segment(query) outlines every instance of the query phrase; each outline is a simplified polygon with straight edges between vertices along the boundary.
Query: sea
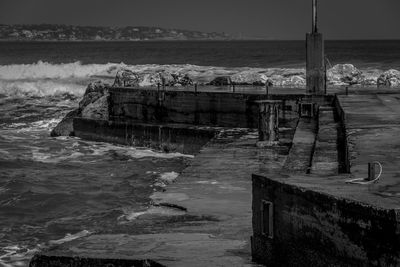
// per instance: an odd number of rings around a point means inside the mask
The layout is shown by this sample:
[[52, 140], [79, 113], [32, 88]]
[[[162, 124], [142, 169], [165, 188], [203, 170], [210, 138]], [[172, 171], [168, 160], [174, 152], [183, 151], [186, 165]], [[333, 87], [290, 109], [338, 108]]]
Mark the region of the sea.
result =
[[[301, 41], [173, 41], [163, 42], [150, 41], [146, 42], [0, 42], [0, 266], [26, 266], [33, 255], [49, 247], [95, 233], [125, 233], [129, 234], [153, 232], [163, 227], [163, 223], [155, 219], [141, 220], [141, 215], [150, 214], [168, 216], [168, 212], [151, 206], [151, 194], [166, 188], [193, 159], [193, 155], [174, 153], [169, 154], [141, 147], [128, 147], [107, 143], [87, 141], [74, 137], [50, 137], [50, 132], [66, 113], [77, 107], [88, 83], [100, 80], [111, 84], [118, 70], [125, 68], [138, 72], [150, 72], [165, 71], [186, 73], [195, 80], [208, 81], [216, 76], [237, 73], [265, 73], [283, 81], [293, 75], [304, 75], [305, 63], [305, 43]], [[400, 41], [387, 40], [383, 41], [327, 41], [325, 45], [327, 58], [330, 65], [350, 63], [365, 73], [377, 74], [390, 69], [400, 70]]]

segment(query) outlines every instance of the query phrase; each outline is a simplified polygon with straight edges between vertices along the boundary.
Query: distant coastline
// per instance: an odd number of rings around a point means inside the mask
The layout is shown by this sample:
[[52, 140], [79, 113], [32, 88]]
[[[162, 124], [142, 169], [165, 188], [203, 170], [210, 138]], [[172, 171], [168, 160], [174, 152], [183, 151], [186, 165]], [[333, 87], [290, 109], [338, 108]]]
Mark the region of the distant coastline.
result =
[[228, 34], [224, 33], [195, 31], [176, 29], [168, 29], [159, 27], [129, 26], [125, 27], [85, 26], [59, 25], [51, 24], [13, 25], [8, 25], [0, 24], [0, 41], [47, 41], [51, 42], [62, 41], [76, 42], [99, 41], [103, 42], [108, 41], [175, 41], [194, 40], [198, 41], [205, 40], [230, 40], [233, 38]]

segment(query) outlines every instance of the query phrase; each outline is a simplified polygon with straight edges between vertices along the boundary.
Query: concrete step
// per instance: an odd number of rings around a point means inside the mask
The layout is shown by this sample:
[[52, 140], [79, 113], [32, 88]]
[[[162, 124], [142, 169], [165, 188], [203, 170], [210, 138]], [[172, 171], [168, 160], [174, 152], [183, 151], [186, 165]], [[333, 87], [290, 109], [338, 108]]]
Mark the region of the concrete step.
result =
[[316, 128], [316, 121], [312, 118], [300, 118], [293, 139], [293, 143], [288, 156], [284, 165], [284, 169], [289, 172], [294, 172], [307, 173], [310, 167], [313, 149], [314, 148]]
[[314, 174], [323, 175], [337, 175], [339, 172], [339, 168], [338, 153], [337, 149], [338, 145], [337, 143], [338, 139], [338, 129], [339, 125], [335, 122], [334, 115], [334, 111], [332, 107], [321, 106], [319, 110], [318, 127], [318, 134], [317, 134], [314, 152], [312, 160], [311, 169], [310, 173]]

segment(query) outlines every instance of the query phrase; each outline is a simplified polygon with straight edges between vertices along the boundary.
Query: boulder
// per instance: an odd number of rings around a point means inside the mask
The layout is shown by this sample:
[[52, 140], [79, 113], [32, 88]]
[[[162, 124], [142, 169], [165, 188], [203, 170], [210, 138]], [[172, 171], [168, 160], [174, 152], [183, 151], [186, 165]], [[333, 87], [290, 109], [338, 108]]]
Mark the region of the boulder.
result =
[[108, 102], [109, 94], [107, 89], [108, 85], [101, 82], [95, 82], [89, 84], [82, 99], [79, 104], [78, 108], [68, 113], [56, 127], [52, 130], [50, 134], [52, 137], [61, 136], [74, 136], [73, 119], [77, 117], [82, 117], [94, 119], [102, 119], [107, 120], [109, 115], [108, 110]]
[[100, 81], [96, 81], [98, 82], [93, 82], [88, 85], [85, 91], [84, 95], [82, 99], [79, 103], [79, 108], [82, 109], [91, 103], [95, 102], [96, 101], [101, 97], [107, 93], [108, 93], [108, 89], [106, 88], [110, 85], [104, 83]]
[[210, 82], [207, 85], [219, 86], [230, 85], [232, 84], [232, 81], [230, 77], [228, 76], [220, 76], [215, 78]]
[[186, 74], [176, 73], [171, 74], [174, 80], [174, 86], [179, 85], [184, 86], [193, 85], [193, 82], [191, 78]]
[[106, 93], [106, 94], [102, 96], [95, 101], [89, 104], [85, 107], [83, 109], [81, 113], [81, 117], [84, 118], [100, 120], [108, 120], [109, 118], [109, 93]]
[[385, 72], [378, 77], [377, 82], [378, 86], [400, 86], [400, 71], [393, 69], [392, 69]]
[[361, 71], [357, 69], [354, 65], [350, 64], [338, 64], [333, 67], [327, 71], [327, 75], [328, 81], [330, 84], [341, 85], [346, 85], [361, 84], [363, 81], [363, 76]]
[[151, 86], [157, 86], [157, 83], [158, 84], [162, 85], [163, 83], [167, 86], [186, 86], [191, 85], [194, 83], [193, 82], [187, 74], [176, 73], [172, 73], [164, 71], [163, 72], [151, 73], [147, 73], [143, 74], [140, 78], [140, 81], [138, 85], [142, 87]]
[[250, 71], [244, 71], [235, 74], [231, 76], [231, 80], [233, 84], [240, 85], [264, 85], [268, 79], [268, 78], [265, 74], [261, 74], [256, 72]]
[[74, 135], [73, 124], [73, 118], [78, 117], [80, 116], [81, 112], [82, 111], [78, 108], [66, 114], [66, 115], [57, 125], [51, 132], [50, 135], [51, 137], [64, 136], [72, 136]]
[[134, 87], [139, 86], [140, 80], [140, 76], [136, 73], [130, 70], [126, 69], [122, 69], [117, 72], [114, 82], [113, 87]]

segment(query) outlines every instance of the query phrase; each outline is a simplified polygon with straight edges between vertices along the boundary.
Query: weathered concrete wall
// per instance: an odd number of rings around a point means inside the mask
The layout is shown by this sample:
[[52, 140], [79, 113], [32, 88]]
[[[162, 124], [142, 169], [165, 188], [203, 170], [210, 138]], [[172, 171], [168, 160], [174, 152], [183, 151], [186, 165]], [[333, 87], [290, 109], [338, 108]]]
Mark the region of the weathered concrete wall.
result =
[[178, 152], [188, 154], [196, 154], [204, 144], [206, 144], [214, 135], [217, 129], [196, 127], [184, 125], [169, 125], [149, 124], [137, 123], [133, 124], [128, 122], [118, 122], [99, 120], [95, 120], [80, 118], [75, 118], [73, 122], [76, 136], [87, 140], [102, 141], [126, 145], [150, 147], [163, 150], [167, 152]]
[[[202, 92], [180, 91], [164, 91], [137, 89], [113, 88], [110, 91], [110, 119], [116, 121], [122, 119], [134, 122], [153, 123], [182, 123], [186, 124], [228, 127], [253, 128], [258, 128], [258, 105], [253, 101], [268, 98], [264, 95], [220, 92]], [[290, 109], [294, 111], [295, 103], [303, 95], [276, 95], [269, 98], [272, 99], [286, 99], [286, 106], [294, 106]]]
[[[400, 230], [399, 218], [395, 210], [378, 208], [357, 202], [339, 198], [313, 191], [286, 184], [258, 175], [253, 175], [253, 227], [252, 248], [253, 260], [272, 266], [400, 266]], [[273, 218], [274, 230], [272, 239], [262, 234], [262, 218], [261, 205], [263, 199], [273, 203]]]
[[37, 255], [31, 259], [29, 266], [32, 267], [68, 267], [72, 266], [77, 267], [161, 267], [165, 266], [151, 260], [139, 260], [117, 259], [98, 259], [94, 258], [74, 257], [53, 256]]
[[341, 171], [343, 172], [350, 173], [350, 168], [351, 166], [349, 152], [349, 142], [348, 137], [349, 135], [348, 130], [346, 126], [346, 115], [340, 103], [339, 98], [335, 95], [334, 101], [334, 105], [336, 113], [337, 113], [339, 126], [340, 135], [339, 141], [341, 142], [339, 145], [340, 149], [338, 152], [341, 159]]
[[338, 133], [340, 125], [335, 120], [334, 108], [327, 106], [320, 106], [318, 114], [318, 129], [312, 162], [311, 169], [311, 173], [326, 176], [333, 175], [337, 175], [339, 172], [340, 163], [339, 162], [338, 149], [339, 147], [338, 140], [339, 142]]

